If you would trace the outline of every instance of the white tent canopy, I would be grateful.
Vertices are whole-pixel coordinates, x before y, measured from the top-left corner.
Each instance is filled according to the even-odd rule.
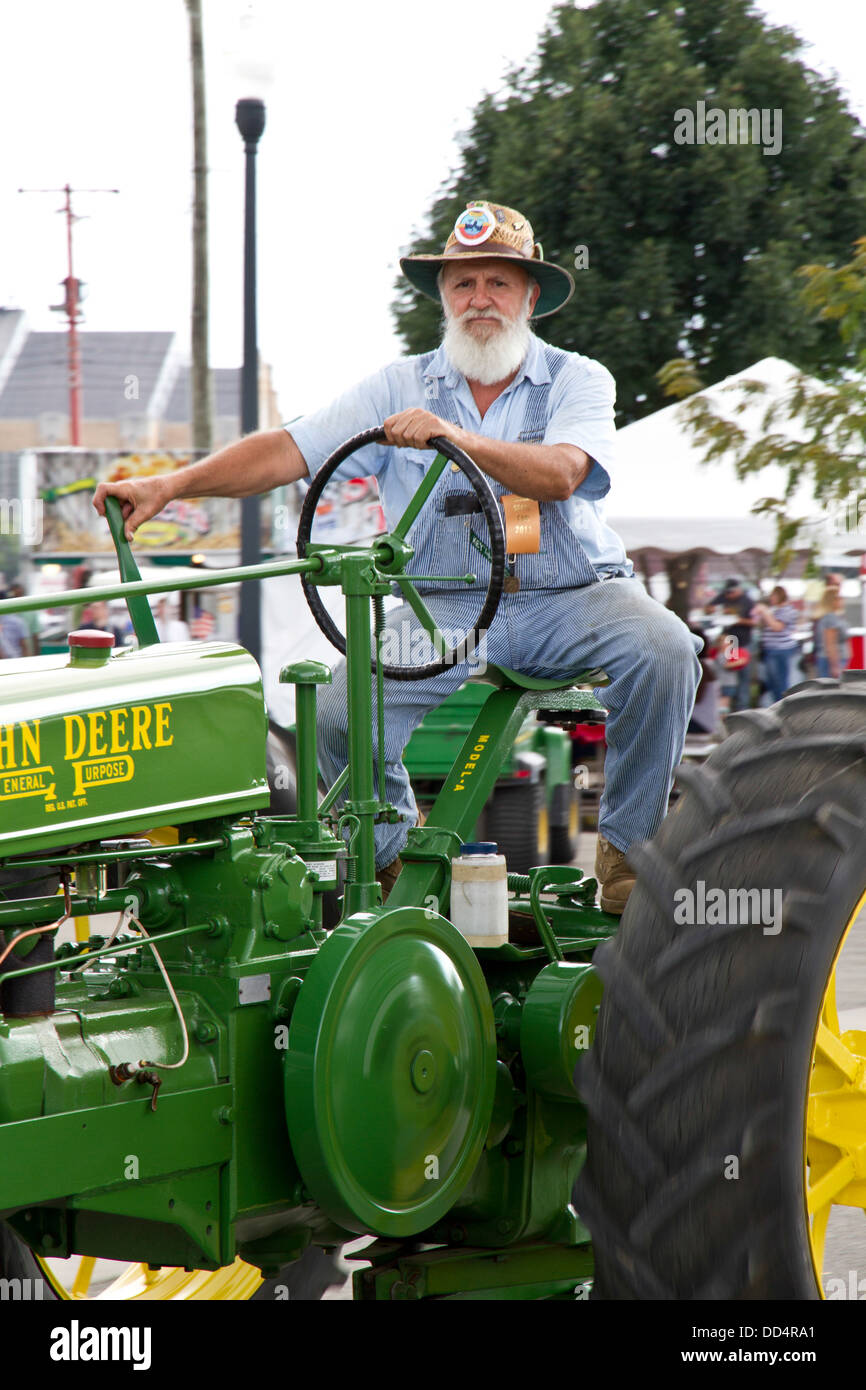
[[[765,496],[783,497],[788,471],[774,465],[740,480],[729,456],[709,464],[703,463],[704,449],[695,440],[683,413],[688,402],[677,402],[618,431],[618,461],[607,501],[608,520],[621,536],[630,552],[647,546],[673,552],[700,546],[725,555],[749,549],[774,550],[776,525],[772,517],[752,514],[752,506]],[[753,443],[764,434],[763,419],[769,404],[785,401],[798,374],[793,365],[776,358],[767,358],[699,393],[721,414],[737,423]],[[816,537],[823,548],[842,553],[857,539],[834,535],[809,486],[801,486],[788,503],[789,515],[810,518],[809,538]],[[772,432],[796,439],[806,435],[783,411]],[[750,396],[742,387],[744,381],[761,381],[768,389],[759,396]],[[810,378],[810,383],[820,388],[822,384]],[[747,402],[741,414],[736,407]]]

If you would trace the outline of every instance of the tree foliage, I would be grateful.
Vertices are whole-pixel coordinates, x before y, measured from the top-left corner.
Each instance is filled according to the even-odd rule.
[[[807,312],[793,274],[805,260],[832,262],[843,256],[866,223],[866,135],[831,81],[808,69],[799,56],[801,43],[789,29],[771,27],[747,0],[599,0],[586,10],[562,4],[554,10],[535,57],[511,76],[502,96],[485,95],[474,112],[456,171],[431,206],[427,229],[412,249],[441,251],[457,215],[470,199],[487,198],[517,207],[531,218],[547,258],[571,268],[581,245],[587,247],[589,268],[574,271],[577,293],[564,309],[538,326],[545,339],[601,360],[616,377],[621,425],[664,404],[655,371],[673,357],[687,358],[714,381],[769,355],[783,355],[804,370],[825,371],[844,360],[844,347],[831,325]],[[709,108],[781,110],[783,140],[778,155],[764,154],[761,144],[680,144],[674,139],[677,110],[696,110],[699,100]],[[395,304],[395,321],[409,352],[425,351],[439,339],[439,307],[402,283]]]
[[[793,282],[801,302],[818,322],[836,328],[843,364],[829,372],[824,382],[801,372],[795,373],[785,396],[769,401],[762,417],[759,437],[745,431],[737,417],[748,403],[767,398],[766,383],[742,378],[737,383],[739,402],[728,411],[698,393],[682,404],[681,419],[704,450],[704,462],[730,457],[740,479],[774,464],[787,470],[783,497],[764,497],[753,510],[775,516],[777,528],[776,563],[781,571],[790,559],[794,542],[803,538],[806,523],[832,516],[838,534],[851,533],[851,548],[858,548],[853,535],[863,535],[865,518],[860,491],[866,481],[866,238],[857,239],[852,259],[840,267],[812,264],[801,267]],[[682,399],[700,391],[703,384],[692,363],[682,358],[666,363],[657,376],[665,394]],[[804,483],[810,484],[816,504],[813,517],[791,516],[790,501]]]

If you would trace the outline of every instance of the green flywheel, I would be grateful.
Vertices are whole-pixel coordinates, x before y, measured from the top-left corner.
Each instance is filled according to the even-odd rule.
[[[305,1183],[325,1213],[347,1230],[394,1236],[414,1235],[436,1223],[455,1202],[479,1159],[491,1120],[497,1047],[489,993],[475,955],[457,930],[444,918],[409,906],[379,915],[357,914],[335,930],[312,962],[292,1013],[286,1059],[286,1108],[293,1149]]]

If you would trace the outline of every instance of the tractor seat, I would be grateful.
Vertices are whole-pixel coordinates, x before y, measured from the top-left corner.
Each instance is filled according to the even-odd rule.
[[[527,710],[534,709],[541,722],[571,730],[579,724],[604,722],[608,712],[593,693],[594,689],[611,683],[607,673],[599,667],[578,671],[561,679],[541,679],[529,676],[506,667],[489,664],[483,673],[470,677],[471,681],[491,685],[500,690],[521,689],[525,692],[521,702]]]
[[[539,679],[503,666],[490,663],[482,674],[469,677],[471,681],[489,684],[501,689],[514,686],[530,691],[564,690],[574,686],[602,687],[610,683],[609,677],[603,669],[599,668],[578,671],[560,679]]]

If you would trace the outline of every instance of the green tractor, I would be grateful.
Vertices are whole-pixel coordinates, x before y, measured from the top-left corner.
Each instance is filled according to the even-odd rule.
[[[533,711],[518,731],[475,830],[474,839],[495,842],[514,873],[525,873],[539,864],[570,864],[578,849],[578,804],[571,766],[571,740],[562,726],[541,721],[541,715]],[[481,677],[468,682],[426,716],[411,737],[403,756],[419,805],[428,810],[450,773],[454,761],[492,689]]]
[[[438,636],[409,565],[408,530],[450,460],[469,477],[488,522],[493,563],[475,634],[492,620],[502,589],[505,555],[499,508],[482,472],[446,440],[400,524],[364,548],[310,545],[308,532],[320,490],[339,463],[382,431],[349,440],[317,475],[302,512],[297,559],[196,576],[195,587],[298,572],[318,619],[347,656],[349,768],[322,794],[316,759],[316,686],[331,679],[322,663],[298,661],[281,674],[296,687],[297,812],[271,814],[266,769],[267,717],[257,665],[230,643],[159,645],[144,594],[177,588],[177,580],[139,582],[115,503],[107,509],[124,584],[93,591],[93,598],[126,597],[140,649],[114,652],[99,633],[72,634],[69,653],[2,663],[0,745],[0,1278],[38,1284],[43,1297],[86,1298],[97,1259],[123,1262],[111,1298],[315,1298],[334,1276],[333,1254],[360,1235],[373,1238],[353,1279],[356,1300],[648,1298],[821,1296],[821,1254],[831,1208],[866,1205],[861,1161],[866,1034],[842,1028],[834,988],[837,960],[864,893],[858,870],[862,685],[803,690],[774,710],[749,718],[689,784],[655,844],[639,850],[640,880],[622,925],[595,905],[596,884],[564,864],[507,874],[510,940],[476,946],[451,921],[452,872],[529,712],[598,713],[603,672],[576,672],[562,685],[488,667],[489,692],[422,826],[411,829],[402,872],[385,905],[375,875],[373,824],[396,813],[376,796],[373,726],[386,718],[379,644],[384,598],[396,583],[434,639]],[[782,886],[780,928],[676,925],[683,892],[696,894],[698,878],[740,892]],[[346,596],[347,638],[334,630],[315,590],[337,584]],[[84,919],[109,915],[110,929],[81,941]],[[0,605],[0,613],[37,605],[21,598]],[[79,939],[57,943],[71,923]]]

